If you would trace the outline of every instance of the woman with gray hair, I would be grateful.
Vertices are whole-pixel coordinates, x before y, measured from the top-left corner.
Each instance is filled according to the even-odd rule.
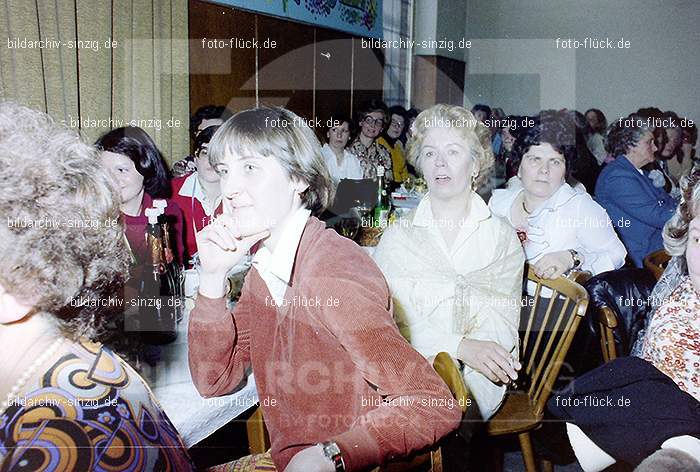
[[[607,212],[612,222],[616,227],[631,258],[637,267],[641,267],[645,256],[663,247],[661,232],[664,225],[673,214],[678,202],[662,189],[654,186],[642,169],[647,164],[653,162],[656,149],[652,129],[647,126],[645,119],[634,114],[614,122],[609,128],[606,140],[606,149],[616,159],[604,167],[596,183],[595,194],[596,200]]]
[[[429,358],[444,350],[460,362],[465,382],[475,398],[481,417],[487,419],[500,407],[508,382],[516,377],[519,366],[517,349],[520,300],[524,255],[515,231],[507,222],[493,214],[475,190],[487,176],[494,162],[488,129],[463,107],[439,104],[424,111],[416,118],[408,145],[409,158],[424,175],[429,191],[415,210],[386,229],[374,255],[390,286],[395,306],[395,318],[402,333],[421,354]]]
[[[122,300],[118,295],[128,274],[128,258],[119,211],[119,195],[113,182],[99,164],[96,150],[80,140],[77,134],[54,123],[50,116],[13,103],[0,103],[0,208],[3,224],[0,228],[0,257],[6,268],[0,275],[0,470],[193,470],[180,437],[137,373],[111,351],[95,342],[111,309],[120,309]]]

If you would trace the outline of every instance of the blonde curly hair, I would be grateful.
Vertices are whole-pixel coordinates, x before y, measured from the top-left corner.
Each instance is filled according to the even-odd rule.
[[[21,303],[34,307],[31,312],[49,314],[63,334],[72,339],[83,337],[94,338],[98,335],[104,319],[109,313],[95,303],[75,303],[75,300],[97,300],[118,294],[128,274],[128,257],[119,210],[119,194],[107,173],[99,164],[97,150],[80,140],[77,133],[55,123],[47,114],[10,102],[0,102],[0,216],[4,224],[0,224],[0,258],[4,263],[4,270],[0,272],[0,285]]]
[[[407,159],[417,170],[421,169],[419,160],[422,146],[426,133],[429,129],[441,127],[449,127],[457,131],[468,146],[475,163],[478,174],[474,184],[475,189],[483,185],[490,176],[495,162],[491,146],[491,136],[489,128],[475,118],[470,111],[460,106],[441,104],[437,104],[421,112],[416,118],[411,127],[412,135],[407,144]]]
[[[680,182],[681,192],[681,201],[672,217],[665,224],[663,230],[663,235],[664,247],[667,253],[672,256],[681,256],[685,255],[688,239],[688,228],[690,223],[700,212],[700,175],[700,168],[691,174],[682,178]]]

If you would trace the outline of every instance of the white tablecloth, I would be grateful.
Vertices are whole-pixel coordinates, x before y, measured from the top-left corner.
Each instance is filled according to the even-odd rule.
[[[163,347],[162,359],[155,368],[146,374],[155,396],[182,437],[186,447],[190,447],[201,441],[257,403],[258,396],[253,375],[249,376],[245,386],[233,394],[221,397],[206,399],[201,397],[192,382],[189,370],[187,350],[187,328],[192,302],[188,300],[188,305],[183,319],[178,328],[178,339],[173,343]]]

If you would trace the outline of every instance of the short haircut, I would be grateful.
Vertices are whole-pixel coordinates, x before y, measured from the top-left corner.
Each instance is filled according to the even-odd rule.
[[[211,126],[206,128],[199,133],[195,139],[194,144],[194,151],[196,155],[202,148],[204,144],[208,144],[211,140],[213,136],[220,126]]]
[[[475,183],[478,189],[489,177],[494,164],[494,157],[491,146],[491,137],[489,128],[475,118],[473,114],[466,109],[455,105],[437,104],[420,113],[412,125],[413,133],[407,144],[407,160],[420,170],[420,159],[421,150],[426,133],[430,129],[435,128],[434,124],[449,122],[455,126],[449,126],[456,131],[468,146],[469,150],[478,170],[478,175]]]
[[[487,119],[491,118],[492,112],[491,108],[488,106],[484,104],[477,104],[472,107],[471,113],[474,114],[478,111],[480,111],[486,114]]]
[[[358,111],[357,119],[358,125],[365,117],[371,113],[379,111],[384,114],[385,121],[389,117],[388,113],[388,109],[386,105],[383,101],[376,99],[372,99],[362,104]]]
[[[343,123],[348,123],[349,132],[351,137],[354,134],[355,128],[353,123],[348,114],[338,111],[330,115],[328,119],[324,128],[323,136],[324,140],[326,135],[334,126],[327,126],[333,123],[338,123],[340,126]]]
[[[700,170],[689,175],[682,177],[680,182],[681,192],[681,201],[674,214],[665,224],[663,230],[663,235],[664,247],[667,253],[672,256],[681,256],[685,255],[688,241],[688,231],[690,222],[700,213]]]
[[[654,130],[646,125],[646,118],[641,115],[631,114],[627,117],[613,122],[608,128],[605,140],[605,149],[615,158],[621,155],[626,155],[630,149],[637,145],[639,141],[647,132],[652,133]]]
[[[214,135],[208,147],[210,163],[215,169],[227,153],[243,154],[253,153],[266,157],[274,157],[290,176],[308,184],[308,188],[301,196],[304,205],[315,214],[319,214],[333,201],[333,186],[321,152],[321,146],[315,134],[303,120],[291,111],[280,107],[260,107],[239,112],[223,124]]]
[[[125,155],[134,163],[136,169],[144,178],[144,184],[145,192],[153,198],[168,198],[170,194],[170,188],[168,171],[162,155],[155,143],[143,129],[129,126],[115,129],[108,132],[99,138],[95,144],[100,150]]]
[[[202,121],[212,119],[220,119],[224,121],[230,117],[230,113],[225,106],[206,105],[197,109],[197,111],[190,117],[190,135],[193,140],[195,139],[196,132]]]
[[[535,121],[535,125],[516,137],[513,147],[513,158],[518,167],[523,157],[533,145],[550,144],[553,149],[565,158],[566,178],[571,177],[572,165],[576,158],[576,125],[574,119],[570,113],[566,111],[544,110]]]
[[[97,149],[81,141],[77,133],[57,124],[47,114],[10,102],[0,102],[0,205],[3,223],[0,227],[0,258],[5,268],[0,274],[0,283],[6,291],[22,303],[32,306],[37,314],[50,318],[64,335],[74,340],[84,336],[94,340],[113,312],[99,303],[71,303],[71,301],[102,300],[119,293],[128,275],[129,259],[120,218],[119,193],[108,173],[100,164]]]

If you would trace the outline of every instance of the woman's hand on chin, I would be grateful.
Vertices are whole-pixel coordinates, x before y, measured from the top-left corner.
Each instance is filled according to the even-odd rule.
[[[226,294],[225,278],[228,272],[243,259],[253,245],[270,234],[268,230],[250,235],[242,236],[235,219],[231,215],[223,214],[216,218],[212,223],[196,234],[198,250],[201,265],[200,284],[200,293],[211,298],[218,298]]]
[[[573,257],[570,251],[565,250],[550,253],[543,256],[536,262],[532,264],[534,272],[538,277],[546,279],[557,279],[573,267],[574,263]]]

